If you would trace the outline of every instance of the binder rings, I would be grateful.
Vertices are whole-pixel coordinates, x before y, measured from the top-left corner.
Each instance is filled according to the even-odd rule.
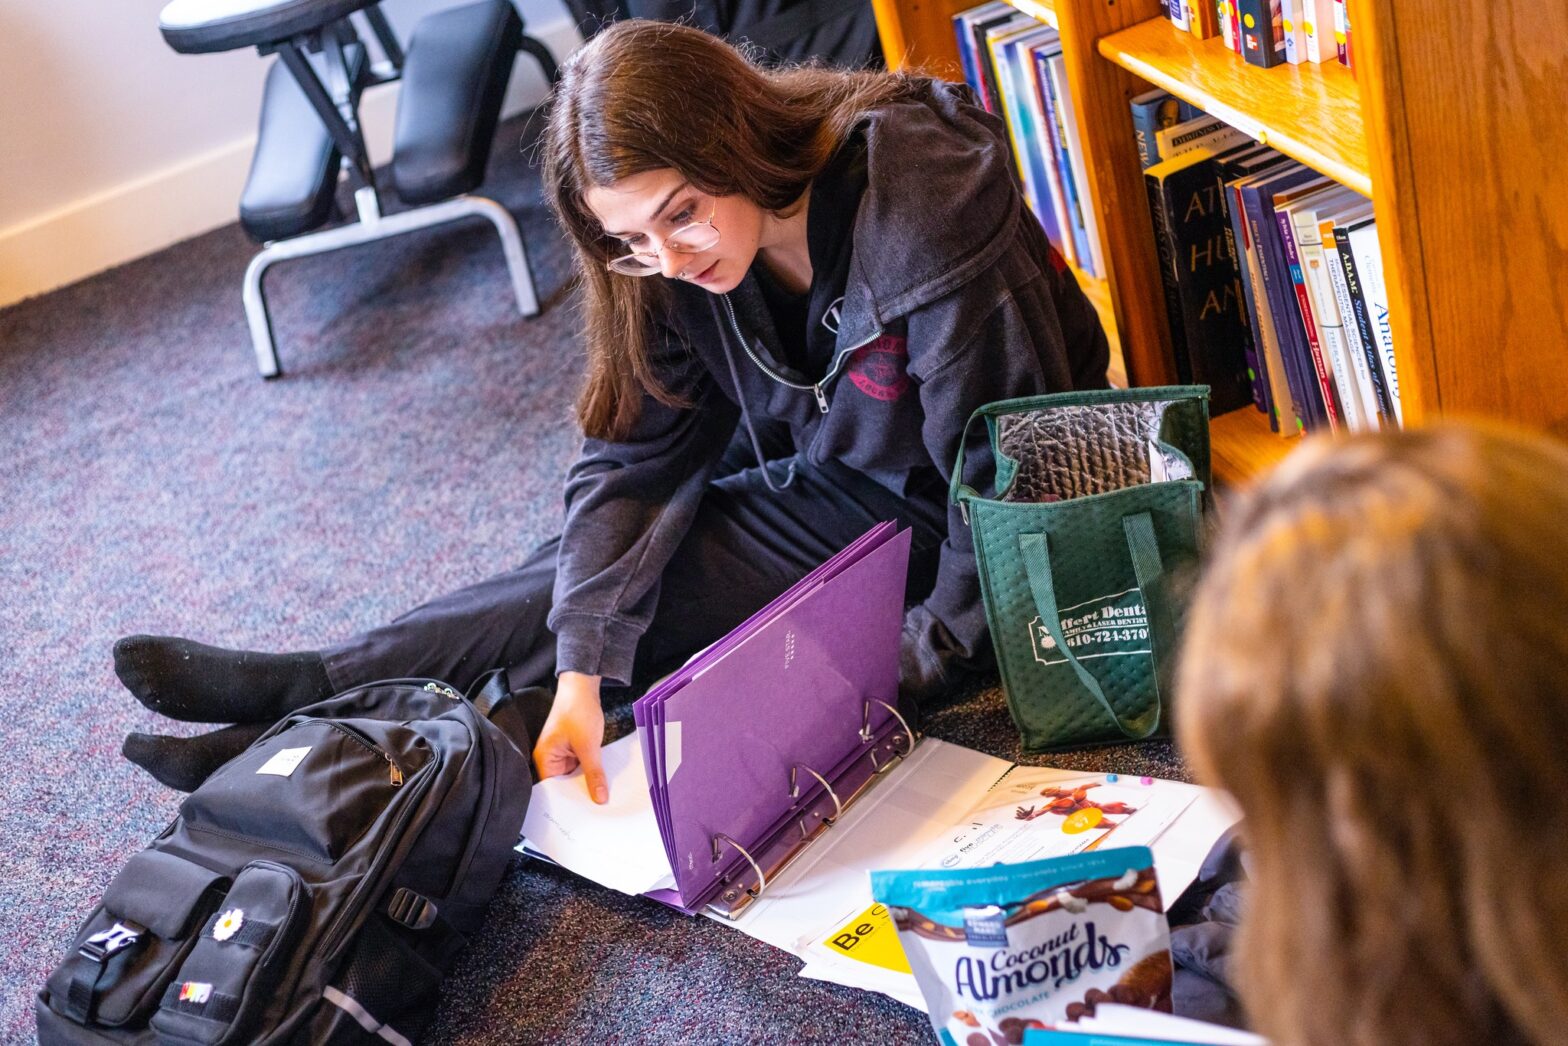
[[[634,711],[653,810],[673,876],[674,888],[651,891],[649,896],[683,910],[736,918],[792,859],[835,823],[861,794],[912,750],[918,736],[897,709],[898,664],[910,535],[885,522],[869,531],[635,702]]]

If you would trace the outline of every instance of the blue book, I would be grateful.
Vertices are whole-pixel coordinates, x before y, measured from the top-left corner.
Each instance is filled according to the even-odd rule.
[[[1003,100],[1009,108],[1009,118],[1016,123],[1018,162],[1023,170],[1030,204],[1051,242],[1058,245],[1063,242],[1065,230],[1052,199],[1048,166],[1052,161],[1048,155],[1049,143],[1044,131],[1036,122],[1034,103],[1037,99],[1031,50],[1038,46],[1059,46],[1059,38],[1055,30],[1042,25],[1038,30],[1010,38],[1000,46],[1006,57],[1009,96]]]
[[[1328,421],[1305,341],[1305,334],[1299,319],[1300,312],[1273,209],[1273,196],[1322,176],[1302,165],[1295,164],[1275,177],[1241,186],[1240,191],[1249,234],[1253,242],[1270,312],[1273,317],[1288,386],[1296,407],[1299,427],[1314,429],[1327,427]],[[1281,419],[1282,426],[1289,420]]]
[[[1161,161],[1156,135],[1159,130],[1204,115],[1197,107],[1162,90],[1157,89],[1135,96],[1130,105],[1141,169],[1146,169]]]
[[[952,19],[965,80],[978,96],[984,96],[985,88],[976,63],[974,28],[976,22],[999,17],[1011,17],[1015,11],[1003,0],[995,0],[989,3],[953,14]]]
[[[1230,183],[1284,164],[1288,158],[1270,148],[1259,145],[1220,165],[1217,186],[1221,207],[1226,219],[1227,248],[1235,262],[1242,286],[1247,332],[1246,359],[1254,404],[1269,417],[1271,430],[1280,431],[1278,409],[1271,392],[1256,297],[1259,289],[1254,287],[1247,259],[1247,246],[1250,241],[1241,209],[1235,205]]]
[[[1093,254],[1090,247],[1087,226],[1083,217],[1081,196],[1073,174],[1070,152],[1071,136],[1066,126],[1058,100],[1059,91],[1066,82],[1062,70],[1062,57],[1059,51],[1053,54],[1036,54],[1035,58],[1042,105],[1047,117],[1048,128],[1068,211],[1062,218],[1070,233],[1078,266],[1086,270],[1092,268]]]

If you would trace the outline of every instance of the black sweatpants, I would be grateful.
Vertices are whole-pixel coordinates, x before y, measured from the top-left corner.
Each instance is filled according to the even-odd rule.
[[[888,519],[913,529],[908,596],[912,602],[925,595],[934,580],[938,550],[946,534],[946,490],[934,468],[913,478],[905,497],[840,464],[813,466],[798,458],[793,482],[777,493],[767,488],[758,465],[722,473],[707,488],[692,526],[663,575],[656,614],[638,646],[630,688],[636,694],[735,627],[800,578],[876,524]],[[555,638],[545,624],[552,602],[558,537],[543,544],[518,568],[428,602],[388,624],[322,651],[329,677],[337,691],[386,677],[430,677],[464,688],[493,667],[507,667],[512,689],[552,684],[555,673]],[[774,486],[782,486],[790,462],[780,459],[767,463]]]

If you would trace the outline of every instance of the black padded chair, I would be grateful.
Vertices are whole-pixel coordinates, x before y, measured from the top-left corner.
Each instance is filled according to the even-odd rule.
[[[552,84],[558,73],[546,46],[525,34],[522,20],[509,0],[479,0],[428,14],[417,23],[404,50],[375,0],[171,0],[159,16],[165,42],[181,53],[210,53],[255,46],[262,55],[278,54],[265,82],[257,146],[240,203],[241,225],[263,248],[246,269],[243,297],[258,368],[265,378],[281,374],[262,285],[267,268],[282,260],[330,251],[468,217],[489,219],[499,234],[519,307],[525,317],[540,311],[515,218],[500,203],[472,194],[481,184],[514,58],[520,48],[535,57]],[[401,79],[390,169],[391,188],[409,208],[390,215],[382,214],[381,193],[361,133],[357,109],[362,91]],[[340,171],[345,172],[353,187],[357,219],[324,229],[333,218]],[[375,62],[355,20],[362,23],[381,55]]]

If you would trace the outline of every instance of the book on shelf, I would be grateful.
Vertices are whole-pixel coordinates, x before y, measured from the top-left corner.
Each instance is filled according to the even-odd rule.
[[[1389,305],[1375,223],[1369,220],[1350,227],[1347,231],[1350,248],[1376,342],[1378,361],[1383,364],[1383,373],[1398,425],[1404,425],[1391,326],[1389,320]]]
[[[974,76],[968,82],[987,111],[999,114],[1001,105],[1000,96],[990,64],[986,33],[990,30],[1007,22],[1018,22],[1022,13],[1006,2],[995,2],[962,12],[954,16],[962,62],[967,75]]]
[[[1223,148],[1250,140],[1245,134],[1223,121],[1200,112],[1195,118],[1155,131],[1156,153],[1163,160],[1194,149],[1212,146]]]
[[[1003,113],[1027,201],[1053,243],[1062,243],[1064,234],[1049,186],[1046,151],[1042,146],[1044,130],[1035,119],[1034,61],[1027,54],[1034,46],[1060,46],[1056,31],[1031,19],[1030,25],[991,37],[989,44],[1000,83]]]
[[[1282,416],[1281,428],[1286,434],[1305,429],[1313,429],[1327,424],[1320,397],[1315,391],[1309,393],[1308,376],[1301,365],[1307,354],[1299,322],[1295,320],[1294,293],[1274,220],[1273,196],[1318,176],[1300,164],[1290,164],[1258,177],[1244,180],[1236,186],[1257,264],[1258,304],[1278,348],[1279,367],[1289,391],[1288,398],[1297,416],[1293,426]],[[1274,359],[1270,354],[1265,365],[1273,369]],[[1311,379],[1311,390],[1316,386],[1315,374]]]
[[[1332,237],[1351,312],[1351,322],[1366,358],[1382,425],[1397,425],[1399,417],[1393,390],[1397,376],[1394,372],[1391,357],[1386,361],[1382,358],[1377,334],[1372,324],[1365,295],[1350,244],[1349,233],[1352,228],[1362,225],[1373,225],[1369,207],[1360,213],[1343,215],[1336,222]]]
[[[1142,169],[1146,169],[1162,159],[1156,136],[1159,131],[1193,119],[1203,115],[1196,107],[1159,88],[1135,96],[1130,102],[1135,140]]]
[[[1207,39],[1220,35],[1221,31],[1219,12],[1214,0],[1188,0],[1189,12],[1189,31],[1198,39]]]
[[[980,22],[997,18],[1011,18],[1017,10],[1004,0],[993,1],[955,14],[952,19],[964,80],[981,95],[981,104],[988,106],[988,101],[978,87],[981,81],[976,65],[975,44],[975,25]]]
[[[1271,67],[1285,62],[1285,35],[1281,23],[1281,0],[1238,0],[1242,41],[1242,55],[1247,62],[1262,67]]]
[[[1308,0],[1279,0],[1279,25],[1283,35],[1285,62],[1292,65],[1301,63],[1305,58],[1305,34],[1301,12]]]
[[[1055,30],[1003,2],[983,4],[951,16],[965,78],[984,105],[1004,122],[1024,198],[1055,247],[1076,268],[1093,276],[1104,272],[1094,213],[1081,191],[1088,182],[1062,60],[1060,40]]]
[[[1342,327],[1345,350],[1355,377],[1361,411],[1368,429],[1379,429],[1394,424],[1394,416],[1388,400],[1374,346],[1363,342],[1355,316],[1355,305],[1343,258],[1338,248],[1335,234],[1338,228],[1348,222],[1363,220],[1371,215],[1371,202],[1353,193],[1344,206],[1319,212],[1319,230],[1324,260],[1324,267],[1332,300]]]
[[[1069,83],[1064,56],[1059,53],[1047,59],[1064,147],[1067,153],[1065,160],[1071,171],[1078,203],[1077,210],[1085,233],[1087,252],[1081,266],[1092,275],[1101,276],[1107,272],[1101,250],[1097,212],[1091,201],[1087,199],[1087,188],[1091,183],[1085,162],[1085,152],[1078,134],[1074,99],[1068,88]]]
[[[1072,140],[1062,120],[1051,63],[1061,57],[1059,45],[1056,49],[1036,48],[1032,54],[1035,70],[1036,101],[1040,104],[1045,135],[1043,142],[1049,151],[1047,170],[1054,201],[1064,231],[1063,252],[1073,264],[1082,269],[1087,268],[1090,257],[1087,227],[1084,223],[1082,205],[1077,182],[1068,158]]]
[[[1164,0],[1164,4],[1166,15],[1175,27],[1183,31],[1190,31],[1191,25],[1191,14],[1187,0]]]
[[[1274,317],[1270,309],[1259,259],[1259,245],[1248,222],[1241,191],[1242,187],[1268,175],[1270,169],[1279,167],[1286,158],[1276,153],[1277,161],[1258,172],[1243,175],[1226,180],[1227,199],[1238,244],[1238,264],[1244,275],[1243,287],[1270,407],[1270,428],[1283,436],[1293,436],[1302,430],[1302,415],[1298,412],[1288,379]]]
[[[1321,329],[1315,317],[1292,221],[1292,206],[1296,201],[1332,184],[1326,176],[1317,176],[1312,181],[1275,197],[1274,219],[1285,262],[1284,269],[1288,276],[1291,291],[1294,295],[1295,312],[1307,351],[1307,362],[1324,410],[1329,429],[1337,432],[1346,426],[1344,408],[1339,399],[1329,357],[1323,345]]]
[[[1303,34],[1306,61],[1318,64],[1337,61],[1337,51],[1334,38],[1335,0],[1299,0],[1302,6]]]
[[[1307,319],[1310,306],[1310,324],[1324,359],[1345,426],[1351,432],[1377,428],[1375,405],[1369,414],[1362,387],[1370,388],[1369,380],[1363,381],[1356,365],[1357,360],[1364,369],[1364,357],[1358,352],[1352,355],[1338,305],[1329,280],[1326,255],[1321,237],[1320,215],[1327,210],[1353,202],[1346,196],[1359,200],[1364,199],[1351,190],[1335,185],[1296,202],[1288,208],[1293,239],[1298,256],[1305,294],[1303,316]]]
[[[1239,200],[1234,191],[1234,184],[1286,163],[1288,159],[1272,148],[1260,145],[1240,152],[1220,163],[1217,178],[1221,207],[1227,219],[1227,245],[1238,269],[1250,340],[1247,350],[1248,375],[1252,384],[1254,404],[1268,417],[1271,430],[1281,432],[1281,418],[1290,426],[1286,434],[1295,430],[1295,416],[1279,363],[1269,361],[1278,357],[1277,344],[1270,348],[1273,335],[1258,307],[1256,261]]]
[[[1221,209],[1216,174],[1220,158],[1236,145],[1208,144],[1174,155],[1145,171],[1145,181],[1155,228],[1178,380],[1210,385],[1213,412],[1221,413],[1253,402],[1252,385],[1248,378],[1247,351],[1250,340],[1237,265],[1227,246],[1225,212]]]

